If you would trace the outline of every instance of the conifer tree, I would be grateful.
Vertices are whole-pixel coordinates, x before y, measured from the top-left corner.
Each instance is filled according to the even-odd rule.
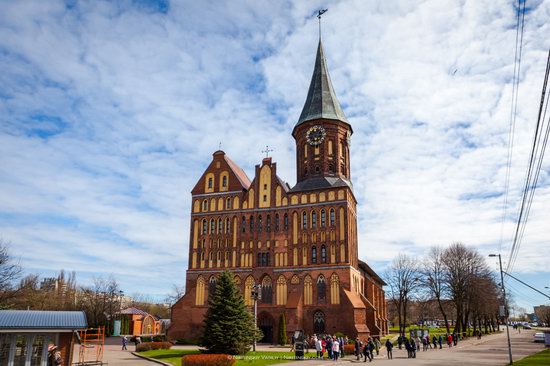
[[[282,313],[279,318],[278,338],[278,344],[281,345],[285,345],[287,340],[286,329],[286,319],[284,313]]]
[[[255,336],[258,337],[259,333],[254,326],[253,316],[245,303],[243,298],[235,284],[232,274],[228,271],[224,271],[220,275],[217,281],[214,294],[210,298],[208,302],[208,308],[204,322],[204,329],[200,345],[206,348],[209,353],[228,354],[234,355],[239,354],[245,354],[250,348]]]

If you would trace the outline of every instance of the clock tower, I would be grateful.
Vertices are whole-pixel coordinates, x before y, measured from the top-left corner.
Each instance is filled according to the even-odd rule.
[[[305,103],[299,119],[295,126],[292,134],[296,142],[297,185],[292,190],[297,191],[342,186],[351,186],[350,161],[350,139],[353,131],[338,101],[331,82],[326,63],[322,42],[319,40],[314,70]]]

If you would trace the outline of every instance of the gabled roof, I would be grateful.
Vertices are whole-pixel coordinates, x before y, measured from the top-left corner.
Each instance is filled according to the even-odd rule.
[[[297,183],[290,191],[291,193],[310,190],[326,189],[324,188],[348,187],[353,189],[352,183],[349,180],[338,177],[312,177],[314,178],[309,178]]]
[[[121,310],[119,314],[130,315],[148,315],[148,313],[142,310],[138,309],[134,307],[130,307],[123,310]]]
[[[248,189],[250,186],[251,182],[250,180],[244,171],[225,154],[224,155],[224,159],[235,174],[242,186]]]
[[[85,313],[81,311],[46,311],[24,310],[0,310],[0,329],[63,329],[70,330],[83,329],[87,328],[87,321]]]
[[[330,78],[321,40],[319,40],[315,65],[307,97],[301,114],[296,126],[297,126],[307,121],[321,118],[328,119],[338,120],[349,124],[335,94]]]
[[[376,274],[376,273],[366,262],[359,260],[358,263],[360,268],[364,271],[371,277],[375,280],[379,282],[380,285],[385,286],[387,285],[383,279]]]

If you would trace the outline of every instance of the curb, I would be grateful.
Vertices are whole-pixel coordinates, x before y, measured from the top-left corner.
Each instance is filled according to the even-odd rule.
[[[145,360],[149,361],[162,365],[169,366],[173,366],[173,365],[159,360],[142,355],[136,352],[131,352],[133,355],[139,358],[145,359]]]

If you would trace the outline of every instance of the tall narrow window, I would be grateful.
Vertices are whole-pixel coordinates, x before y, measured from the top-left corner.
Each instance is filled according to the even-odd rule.
[[[210,232],[211,234],[215,234],[215,225],[216,227],[214,219],[211,219],[210,222]]]
[[[275,231],[278,232],[279,230],[279,214],[276,214],[275,217]]]
[[[261,285],[262,285],[261,290],[261,296],[262,294],[261,302],[265,304],[272,304],[272,291],[273,293],[272,286],[272,282],[270,277],[269,276],[265,276],[262,280]]]
[[[304,230],[307,229],[307,213],[304,211],[302,215],[302,227]]]
[[[232,201],[230,197],[229,196],[226,200],[226,209],[231,209],[232,207]]]
[[[227,187],[227,177],[225,174],[222,179],[222,185],[223,187]]]
[[[271,220],[270,215],[267,215],[266,220],[266,231],[269,232],[271,231]]]
[[[326,281],[323,275],[318,276],[317,285],[317,299],[318,303],[325,303],[326,301]]]
[[[230,233],[231,232],[230,229],[230,219],[228,218],[226,218],[225,223],[225,231],[226,233]]]
[[[321,247],[321,263],[326,263],[327,261],[326,245],[325,247],[324,243]]]
[[[259,215],[258,220],[258,232],[261,232],[263,228],[262,225],[262,217],[263,216]]]
[[[331,227],[335,225],[335,213],[334,209],[331,208],[330,211],[330,225]]]
[[[311,261],[313,264],[317,263],[317,250],[316,246],[312,246],[311,253]]]
[[[321,226],[323,229],[326,225],[326,214],[324,209],[322,209],[321,212]]]
[[[313,211],[312,214],[312,228],[315,229],[317,228],[317,218],[316,211]]]
[[[208,202],[207,200],[203,200],[202,204],[202,208],[203,212],[207,211],[208,209]]]
[[[245,216],[242,216],[241,229],[242,232],[244,233],[246,230],[246,220]]]
[[[223,232],[223,223],[221,218],[219,219],[218,220],[218,226],[217,230],[218,234],[224,233]]]
[[[288,231],[289,221],[288,216],[289,215],[285,213],[284,216],[284,230],[287,231]]]
[[[208,178],[208,187],[210,190],[213,186],[213,180],[212,178]]]
[[[207,222],[204,218],[202,221],[202,233],[203,235],[207,234]]]
[[[216,287],[216,281],[217,281],[216,277],[212,276],[209,281],[208,292],[208,297],[209,299],[214,295]]]
[[[251,214],[250,219],[250,232],[253,232],[254,230],[254,218]]]

